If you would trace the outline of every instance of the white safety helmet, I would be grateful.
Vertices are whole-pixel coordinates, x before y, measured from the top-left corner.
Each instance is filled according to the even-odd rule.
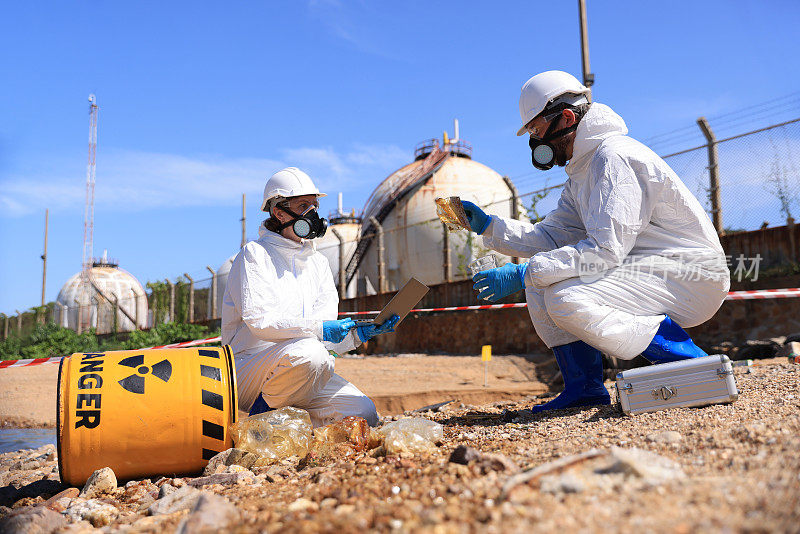
[[[533,119],[549,106],[555,104],[563,102],[573,105],[577,105],[586,102],[591,102],[591,94],[590,89],[583,85],[573,76],[565,72],[553,70],[540,73],[532,77],[523,85],[519,102],[519,109],[522,122],[522,126],[516,134],[520,136],[526,133],[525,126]]]
[[[265,185],[261,210],[266,212],[270,211],[270,201],[279,198],[287,198],[306,195],[315,195],[319,198],[327,195],[320,192],[314,184],[312,180],[306,173],[295,167],[289,167],[279,171],[272,175]]]

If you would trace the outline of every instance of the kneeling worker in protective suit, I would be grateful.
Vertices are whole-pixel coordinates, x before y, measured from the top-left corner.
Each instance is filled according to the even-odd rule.
[[[564,379],[564,391],[550,402],[531,408],[535,411],[610,403],[603,381],[601,352],[625,360],[641,354],[654,364],[706,356],[682,328],[702,324],[717,312],[729,289],[730,282],[726,259],[715,229],[705,211],[671,168],[650,149],[628,136],[623,119],[604,104],[589,102],[589,90],[566,72],[548,71],[535,76],[523,85],[519,108],[523,124],[517,135],[529,134],[533,165],[542,170],[563,165],[569,177],[556,208],[539,223],[531,224],[487,215],[473,203],[463,202],[472,230],[482,235],[486,246],[504,254],[531,258],[527,263],[507,265],[479,273],[473,278],[479,297],[494,301],[523,289],[536,334],[553,350]]]
[[[315,248],[312,240],[325,234],[328,222],[317,214],[319,192],[309,176],[297,168],[289,167],[274,174],[266,184],[262,209],[271,215],[259,228],[259,238],[246,244],[233,261],[223,300],[222,327],[222,342],[231,346],[235,357],[240,408],[253,414],[290,405],[309,411],[314,426],[322,426],[347,416],[361,416],[373,427],[379,422],[374,403],[354,386],[334,372],[334,358],[329,351],[339,354],[346,352],[377,335],[392,331],[400,318],[394,316],[381,325],[357,326],[353,319],[338,320],[338,295],[327,259]]]

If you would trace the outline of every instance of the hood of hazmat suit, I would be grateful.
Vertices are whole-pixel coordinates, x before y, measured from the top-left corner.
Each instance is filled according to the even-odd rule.
[[[690,262],[706,276],[723,280],[729,277],[725,256],[715,229],[701,205],[666,162],[645,145],[627,136],[628,131],[623,119],[606,105],[593,103],[577,128],[572,157],[565,169],[569,177],[556,208],[536,225],[494,217],[484,236],[484,245],[505,254],[531,257],[525,278],[527,285],[542,288],[567,279],[580,276],[582,266],[588,259],[604,271],[644,257],[655,256],[678,265]]]
[[[235,356],[254,354],[286,340],[302,338],[310,338],[322,341],[322,322],[328,320],[336,320],[338,315],[338,295],[328,262],[311,240],[292,241],[266,229],[262,225],[259,229],[259,238],[246,244],[234,260],[228,278],[223,300],[222,327],[222,343],[229,344]],[[324,343],[325,347],[337,353],[343,353],[354,349],[360,342],[353,331],[339,344]]]

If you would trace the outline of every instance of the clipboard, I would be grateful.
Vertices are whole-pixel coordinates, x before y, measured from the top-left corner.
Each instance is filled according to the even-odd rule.
[[[412,277],[389,302],[381,311],[376,318],[370,321],[357,321],[358,326],[373,324],[379,325],[384,323],[388,318],[395,314],[399,316],[401,322],[415,306],[419,303],[429,290],[429,287],[424,284],[420,281]]]

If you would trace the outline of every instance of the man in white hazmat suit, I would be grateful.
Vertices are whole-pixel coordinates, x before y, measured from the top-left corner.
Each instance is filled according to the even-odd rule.
[[[314,426],[322,426],[347,416],[361,416],[373,427],[379,420],[373,402],[354,386],[334,372],[334,357],[329,351],[339,354],[349,351],[376,335],[393,331],[399,318],[394,316],[381,325],[357,326],[353,319],[338,320],[338,295],[327,259],[314,247],[312,239],[325,233],[328,222],[317,214],[318,198],[322,195],[305,172],[291,166],[274,174],[265,186],[262,210],[271,215],[259,228],[259,238],[246,244],[232,263],[223,299],[222,342],[231,346],[236,361],[239,407],[251,415],[286,406],[302,408],[309,412]]]
[[[713,225],[704,210],[673,170],[650,149],[628,136],[624,120],[606,105],[589,102],[590,91],[571,75],[556,70],[534,75],[523,87],[519,105],[523,125],[517,135],[529,134],[533,166],[543,170],[562,165],[569,177],[556,208],[539,223],[533,224],[486,215],[476,204],[464,202],[472,230],[482,235],[486,246],[504,254],[531,258],[527,263],[506,265],[474,275],[478,297],[494,301],[524,289],[528,308],[537,334],[553,351],[564,378],[564,391],[550,402],[531,408],[535,411],[610,403],[602,378],[602,352],[626,360],[641,354],[654,364],[706,356],[681,327],[693,327],[710,319],[721,305],[731,285],[726,259]]]

